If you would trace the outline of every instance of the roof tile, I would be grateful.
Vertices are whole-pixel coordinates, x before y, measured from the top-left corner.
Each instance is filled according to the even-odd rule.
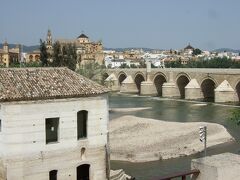
[[[110,90],[102,86],[64,67],[65,68],[0,68],[0,102],[13,101],[41,100],[46,99],[52,99],[73,98],[90,96],[94,96],[100,94],[106,93]]]

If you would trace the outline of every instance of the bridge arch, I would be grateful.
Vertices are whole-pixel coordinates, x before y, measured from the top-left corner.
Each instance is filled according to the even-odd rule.
[[[201,90],[203,94],[203,98],[205,98],[202,100],[207,101],[214,102],[215,97],[214,96],[215,92],[214,91],[217,86],[217,82],[212,78],[210,77],[206,77],[208,78],[204,78],[201,83]]]
[[[144,74],[142,72],[138,72],[135,74],[134,81],[137,87],[139,94],[141,90],[141,82],[144,81],[145,81]]]
[[[236,92],[238,97],[239,103],[240,101],[240,79],[236,85]]]
[[[127,78],[127,74],[124,72],[120,72],[118,75],[118,81],[119,85],[121,85],[123,81]]]
[[[158,74],[157,72],[154,76],[153,81],[157,91],[158,95],[158,96],[162,96],[162,87],[165,82],[167,82],[167,78],[165,74],[160,72]]]
[[[184,73],[179,73],[176,78],[176,83],[178,87],[181,100],[182,99],[186,98],[185,97],[185,88],[187,85],[191,80],[190,76],[188,74]]]

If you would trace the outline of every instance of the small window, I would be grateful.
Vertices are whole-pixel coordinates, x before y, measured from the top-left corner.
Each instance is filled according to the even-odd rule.
[[[49,172],[49,180],[57,180],[57,170],[53,170]]]
[[[58,142],[58,136],[59,122],[59,118],[48,118],[46,119],[45,119],[46,135],[46,144],[54,142]]]
[[[84,111],[79,111],[77,114],[77,127],[78,135],[78,139],[85,138],[87,137],[87,125],[88,111],[82,110]]]

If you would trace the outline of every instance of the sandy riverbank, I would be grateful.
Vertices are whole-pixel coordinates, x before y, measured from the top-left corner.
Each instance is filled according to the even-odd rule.
[[[127,112],[140,111],[150,109],[152,109],[152,107],[140,107],[138,108],[112,108],[108,110],[111,112]]]
[[[184,123],[174,122],[169,122],[151,119],[141,118],[133,116],[124,116],[110,121],[110,140],[111,156],[111,160],[120,160],[136,162],[155,161],[153,160],[166,159],[173,158],[193,154],[203,150],[203,144],[199,140],[199,127],[203,125],[207,125],[208,131],[208,147],[233,140],[231,136],[223,126],[218,124],[213,123],[197,122]]]

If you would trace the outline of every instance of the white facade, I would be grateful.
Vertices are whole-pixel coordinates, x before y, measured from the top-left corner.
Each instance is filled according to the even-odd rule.
[[[91,97],[51,100],[11,102],[4,102],[0,103],[0,117],[2,125],[0,135],[0,179],[15,180],[49,180],[49,171],[57,170],[57,180],[77,180],[77,168],[79,165],[86,164],[90,165],[89,172],[90,180],[106,180],[106,151],[108,128],[108,98],[107,93],[96,97]],[[45,118],[55,118],[59,117],[58,136],[58,142],[46,144],[46,129]],[[87,126],[87,138],[81,139],[77,139],[77,112],[83,110],[88,111]]]

